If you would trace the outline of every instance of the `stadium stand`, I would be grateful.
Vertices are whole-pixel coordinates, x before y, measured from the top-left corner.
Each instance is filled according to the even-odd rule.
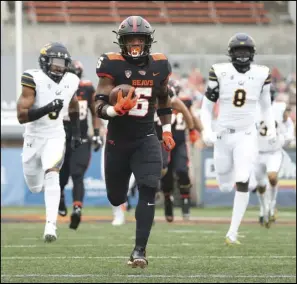
[[[25,9],[31,21],[42,23],[111,23],[118,22],[122,19],[130,15],[140,15],[146,18],[151,23],[193,24],[269,24],[270,20],[264,7],[264,3],[257,1],[185,1],[181,2],[173,1],[146,1],[140,2],[104,1],[100,2],[80,1],[25,1]]]

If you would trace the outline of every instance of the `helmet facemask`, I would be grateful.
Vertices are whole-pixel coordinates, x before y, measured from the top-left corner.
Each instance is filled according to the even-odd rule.
[[[128,57],[130,57],[134,59],[145,57],[149,55],[151,46],[153,39],[152,35],[140,34],[130,34],[126,35],[118,36],[118,39],[119,45],[122,51],[122,54]]]
[[[231,62],[237,67],[243,69],[243,72],[245,69],[249,69],[251,62],[253,62],[254,54],[255,54],[254,49],[254,48],[246,46],[241,46],[237,47],[233,47],[229,52],[229,56],[231,57]]]
[[[49,60],[48,64],[48,68],[47,75],[54,81],[58,83],[60,82],[64,75],[67,71],[68,67],[68,64],[66,60],[62,58],[60,58],[50,57]]]

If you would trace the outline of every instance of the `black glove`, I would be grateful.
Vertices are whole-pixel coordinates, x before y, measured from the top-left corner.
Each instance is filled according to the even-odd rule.
[[[82,141],[80,137],[76,136],[72,136],[71,143],[71,147],[74,152],[82,143]]]
[[[92,141],[94,144],[94,151],[96,152],[102,147],[103,143],[103,142],[99,134],[99,129],[94,129],[94,136],[92,137]]]
[[[29,109],[28,114],[28,119],[30,122],[39,119],[44,116],[49,114],[49,118],[52,119],[57,119],[59,114],[59,113],[63,107],[63,100],[59,99],[55,99],[50,103],[40,108],[36,109]]]
[[[53,100],[51,103],[50,102],[47,106],[48,113],[53,112],[60,112],[63,107],[63,100],[59,99],[57,99]]]

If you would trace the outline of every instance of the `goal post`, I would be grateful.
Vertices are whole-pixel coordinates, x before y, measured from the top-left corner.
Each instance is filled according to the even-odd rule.
[[[16,47],[15,52],[16,58],[16,99],[17,101],[21,93],[21,82],[20,84],[21,77],[23,70],[23,24],[22,9],[23,1],[15,1],[15,37]]]

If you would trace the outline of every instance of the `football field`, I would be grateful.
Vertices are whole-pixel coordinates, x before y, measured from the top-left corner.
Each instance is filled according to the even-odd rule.
[[[253,209],[248,209],[240,233],[241,246],[229,247],[224,246],[224,238],[229,226],[231,209],[192,209],[193,220],[186,223],[180,220],[180,209],[175,208],[177,222],[169,224],[164,221],[162,209],[157,209],[156,218],[147,249],[147,255],[149,263],[148,268],[143,270],[130,268],[126,264],[134,245],[135,231],[134,210],[126,214],[128,223],[120,227],[112,227],[111,222],[111,208],[86,208],[83,212],[83,222],[77,231],[69,230],[69,212],[66,218],[59,218],[58,231],[58,239],[55,243],[45,244],[42,239],[44,227],[44,208],[2,208],[1,221],[1,282],[20,283],[139,283],[197,283],[201,282],[210,283],[296,283],[296,210],[280,209],[277,223],[272,225],[270,229],[263,228],[257,222],[257,211]]]

